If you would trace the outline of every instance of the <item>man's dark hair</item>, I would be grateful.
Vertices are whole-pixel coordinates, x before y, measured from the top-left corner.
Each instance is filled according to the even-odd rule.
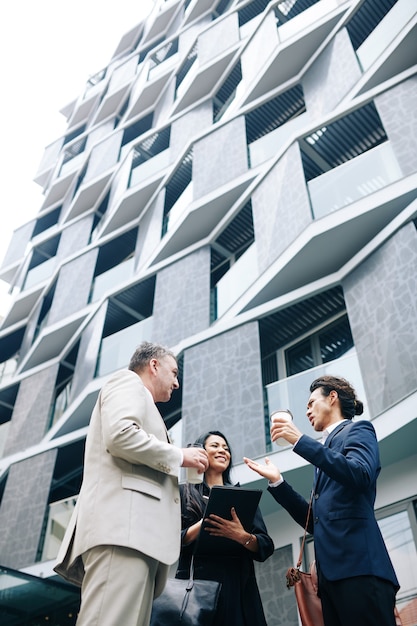
[[[339,398],[342,414],[344,418],[351,419],[356,415],[362,415],[364,408],[363,403],[357,399],[355,390],[349,382],[343,378],[329,375],[325,375],[313,381],[310,386],[310,392],[312,392],[316,389],[320,388],[323,395],[328,396],[331,391],[336,391]]]
[[[143,341],[136,349],[131,358],[128,369],[140,373],[147,366],[152,359],[161,359],[167,356],[170,356],[177,360],[175,355],[168,349],[161,345]]]

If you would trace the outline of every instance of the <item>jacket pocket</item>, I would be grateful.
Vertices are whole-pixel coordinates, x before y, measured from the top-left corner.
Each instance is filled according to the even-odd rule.
[[[341,509],[336,511],[330,511],[326,514],[329,521],[343,519],[352,519],[357,518],[359,519],[368,518],[369,514],[362,509],[354,508],[349,508],[345,509]]]
[[[150,496],[159,500],[161,499],[161,486],[153,482],[134,476],[124,475],[122,478],[122,487],[125,489],[136,491]]]

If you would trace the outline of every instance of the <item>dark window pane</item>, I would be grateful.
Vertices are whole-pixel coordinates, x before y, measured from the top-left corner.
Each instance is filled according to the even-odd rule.
[[[311,368],[315,366],[312,351],[310,338],[299,343],[286,351],[286,360],[287,376],[293,375]]]
[[[353,340],[347,316],[335,323],[319,334],[319,339],[322,362],[326,363],[340,357],[351,348],[353,347]]]

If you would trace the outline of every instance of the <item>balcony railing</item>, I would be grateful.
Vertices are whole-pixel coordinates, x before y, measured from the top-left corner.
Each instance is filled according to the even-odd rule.
[[[193,199],[193,183],[191,182],[184,190],[170,210],[164,217],[163,230],[163,235],[171,229],[182,215],[185,214],[186,210],[189,206]]]
[[[399,0],[394,5],[389,12],[389,17],[384,18],[377,26],[357,50],[357,54],[364,72],[386,51],[389,45],[407,25],[414,16],[416,12],[416,5],[408,0]]]
[[[100,299],[105,293],[113,288],[115,288],[123,281],[133,275],[134,267],[134,257],[132,257],[127,260],[119,264],[107,271],[97,276],[94,280],[91,291],[90,302],[94,302]]]
[[[0,424],[0,459],[3,457],[5,445],[6,443],[10,427],[10,421]]]
[[[402,178],[402,173],[399,166],[389,141],[387,141],[347,162],[309,181],[308,186],[314,218],[319,218],[350,204]]]
[[[324,364],[270,384],[266,386],[269,415],[273,410],[290,408],[297,426],[303,433],[318,438],[322,435],[313,430],[306,416],[306,409],[309,396],[309,386],[317,377],[328,374],[344,377],[352,384],[356,391],[358,398],[364,402],[364,411],[363,418],[369,419],[363,382],[355,349],[352,349],[344,356]]]
[[[46,515],[46,529],[43,541],[43,547],[41,557],[41,562],[55,559],[57,555],[63,538],[72,514],[75,507],[78,495],[70,498],[51,503],[48,507]]]
[[[14,375],[17,368],[18,361],[18,357],[13,357],[1,363],[0,364],[0,385],[2,385],[9,381]]]
[[[129,182],[129,187],[133,187],[165,169],[169,164],[170,154],[170,150],[166,149],[132,169]]]
[[[286,7],[284,2],[278,2],[275,11],[277,22],[278,32],[280,41],[283,42],[297,35],[304,29],[310,26],[320,19],[326,16],[332,9],[337,9],[338,5],[337,0],[303,0],[303,2],[289,3]]]
[[[42,282],[50,277],[53,273],[55,266],[56,259],[53,257],[31,269],[27,274],[26,279],[24,283],[24,289],[28,289],[33,286]]]
[[[220,318],[257,278],[259,274],[256,243],[254,242],[231,267],[227,273],[220,279],[216,286],[216,318]]]
[[[291,120],[253,142],[248,146],[250,167],[253,168],[276,155],[291,136],[298,134],[308,121],[308,114],[304,113]]]
[[[153,318],[149,317],[107,337],[103,338],[101,345],[96,372],[96,377],[104,376],[117,370],[128,366],[131,357],[135,349],[135,347],[145,340],[151,340],[153,322]]]
[[[71,382],[69,382],[62,390],[58,395],[55,400],[53,404],[51,409],[51,413],[49,423],[49,429],[58,421],[65,411],[69,404],[69,398],[71,390]]]

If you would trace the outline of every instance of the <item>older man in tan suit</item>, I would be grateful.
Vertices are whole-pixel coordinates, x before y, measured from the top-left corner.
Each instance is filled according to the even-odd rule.
[[[170,565],[178,559],[180,546],[180,506],[178,479],[180,466],[195,467],[202,473],[207,467],[206,451],[195,448],[179,448],[170,444],[164,422],[154,402],[168,402],[174,389],[179,387],[177,362],[173,354],[161,346],[145,342],[134,352],[128,370],[116,372],[102,388],[93,411],[86,441],[83,481],[76,507],[62,544],[55,569],[63,577],[81,586],[81,605],[77,626],[148,626],[153,599],[163,591]]]

